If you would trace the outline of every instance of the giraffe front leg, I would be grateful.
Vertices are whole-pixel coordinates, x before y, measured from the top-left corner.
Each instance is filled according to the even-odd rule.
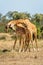
[[[36,47],[37,51],[39,51],[38,44],[37,43],[37,39],[35,39]]]
[[[17,37],[14,42],[13,50],[14,48],[15,50],[16,41],[17,43]]]
[[[20,45],[19,54],[23,49],[23,40],[22,38]]]

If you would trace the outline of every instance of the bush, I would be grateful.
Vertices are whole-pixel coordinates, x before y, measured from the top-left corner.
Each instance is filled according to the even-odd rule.
[[[39,39],[41,35],[40,28],[39,26],[37,29],[37,36]]]
[[[43,30],[41,33],[41,37],[43,40]]]

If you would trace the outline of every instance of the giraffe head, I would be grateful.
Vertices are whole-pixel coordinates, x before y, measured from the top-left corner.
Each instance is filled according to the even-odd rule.
[[[5,28],[5,32],[8,32],[8,30],[10,26],[6,25]]]

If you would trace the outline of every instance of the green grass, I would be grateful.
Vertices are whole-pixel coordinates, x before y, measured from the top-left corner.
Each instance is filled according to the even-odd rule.
[[[5,30],[5,28],[2,24],[2,26],[0,26],[0,33],[3,32],[4,34]]]

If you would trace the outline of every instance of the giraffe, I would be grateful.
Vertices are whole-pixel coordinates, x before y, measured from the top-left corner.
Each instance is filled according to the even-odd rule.
[[[29,45],[30,39],[31,41],[31,36],[30,31],[26,28],[28,27],[21,27],[16,25],[16,31],[15,29],[16,36],[15,34],[16,37],[13,48],[14,49],[17,41],[17,37],[20,36],[20,40],[19,41],[20,47],[19,52],[23,51],[21,50],[26,51],[27,49],[27,48]],[[30,47],[29,46],[29,51],[30,51]],[[27,46],[26,47],[26,45],[27,45]]]
[[[6,28],[7,32],[9,27],[10,27],[14,30],[15,30],[14,26],[17,25],[21,27],[23,27],[22,23],[23,24],[25,24],[30,32],[31,36],[32,48],[33,46],[33,38],[32,38],[34,34],[34,38],[36,45],[37,50],[38,50],[37,39],[37,30],[36,26],[27,19],[17,19],[19,20],[14,20],[10,21],[7,25],[7,30]]]

